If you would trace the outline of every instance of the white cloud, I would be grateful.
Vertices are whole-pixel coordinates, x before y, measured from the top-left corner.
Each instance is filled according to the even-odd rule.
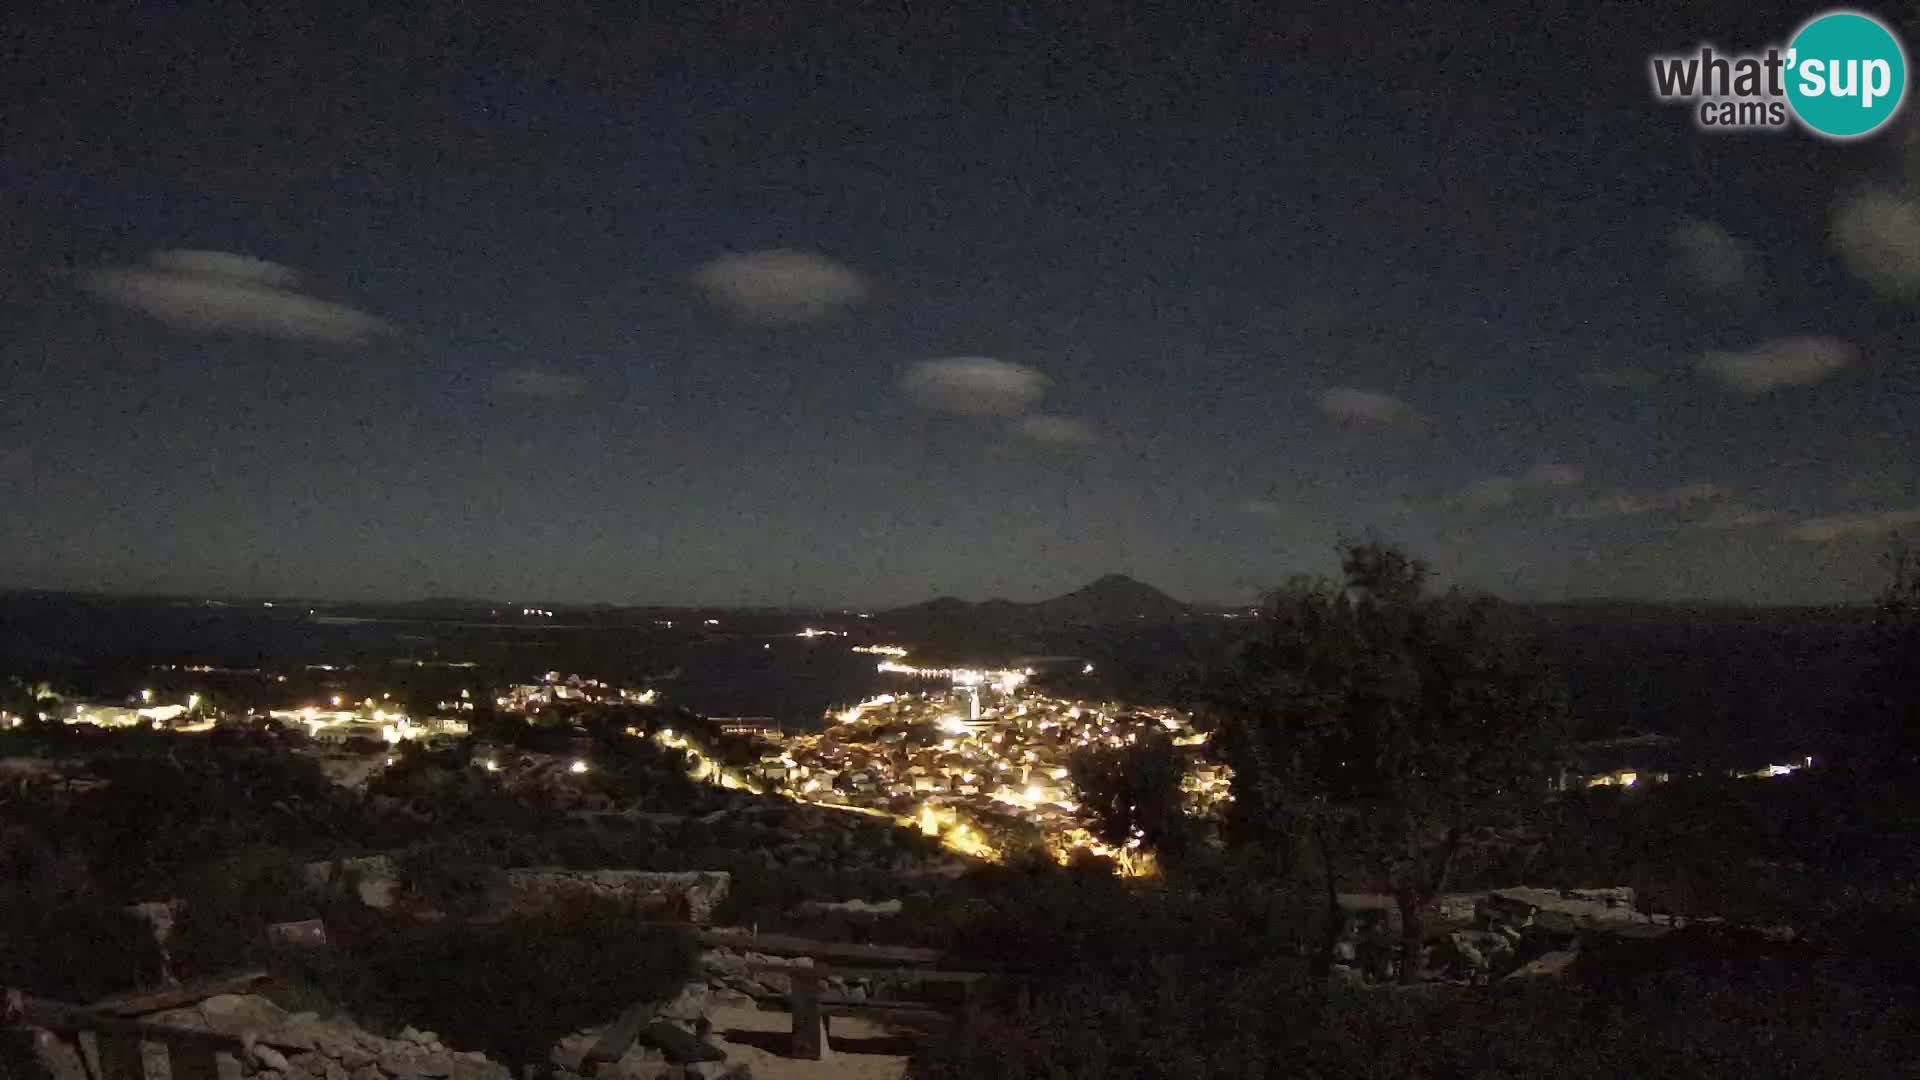
[[[1725,531],[1756,527],[1773,523],[1781,519],[1782,514],[1776,511],[1756,509],[1738,505],[1727,505],[1717,509],[1706,518],[1696,523],[1694,527],[1702,530]]]
[[[239,282],[287,288],[299,283],[299,272],[286,266],[249,256],[207,250],[173,250],[156,253],[149,258],[150,264],[159,269],[181,274],[223,278]]]
[[[1464,497],[1465,504],[1474,509],[1491,509],[1509,505],[1518,500],[1520,492],[1520,482],[1511,477],[1492,477],[1477,482],[1470,487]]]
[[[1323,413],[1337,422],[1359,426],[1384,427],[1416,426],[1421,420],[1420,412],[1408,404],[1387,394],[1345,387],[1327,389],[1318,397],[1318,406]]]
[[[1767,341],[1745,352],[1723,351],[1709,352],[1700,362],[1703,370],[1732,391],[1745,395],[1757,395],[1783,388],[1810,386],[1822,381],[1855,360],[1857,348],[1835,338],[1803,336]]]
[[[1649,369],[1634,367],[1591,368],[1579,374],[1579,381],[1585,384],[1619,390],[1646,390],[1658,385],[1661,380],[1659,374]]]
[[[1021,435],[1036,442],[1061,446],[1082,446],[1091,445],[1098,441],[1097,433],[1084,421],[1069,417],[1039,414],[1024,416],[1016,425]]]
[[[1807,542],[1824,543],[1849,539],[1882,536],[1907,526],[1920,524],[1920,508],[1824,517],[1805,520],[1792,527],[1787,534],[1794,539]]]
[[[1838,202],[1833,218],[1832,245],[1851,272],[1879,293],[1904,300],[1920,297],[1920,199],[1881,190],[1869,190],[1851,194]]]
[[[1676,226],[1669,235],[1670,260],[1668,266],[1669,277],[1679,289],[1698,298],[1720,300],[1739,299],[1747,296],[1757,283],[1755,260],[1748,246],[1735,238],[1723,227],[1711,221],[1689,219]]]
[[[1025,412],[1038,401],[1051,381],[1046,375],[1030,367],[986,357],[956,357],[921,362],[909,369],[901,378],[902,388],[911,399],[925,408],[967,416],[1016,416]]]
[[[504,369],[496,373],[493,379],[494,389],[500,393],[513,396],[552,401],[564,401],[579,397],[586,389],[586,381],[578,376],[546,370],[521,368],[523,369]]]
[[[1556,463],[1543,463],[1533,467],[1523,476],[1523,481],[1531,487],[1564,488],[1578,486],[1584,478],[1583,472],[1577,467]]]
[[[300,275],[289,268],[250,257],[219,252],[182,250],[156,253],[144,267],[103,269],[85,275],[84,286],[97,297],[183,329],[205,333],[229,332],[348,345],[363,344],[388,331],[385,321],[359,310],[292,290]]]
[[[1483,479],[1470,486],[1461,499],[1469,509],[1487,510],[1511,505],[1528,493],[1546,489],[1561,489],[1579,485],[1583,479],[1583,471],[1573,466],[1554,463],[1544,463],[1532,467],[1519,477],[1497,476]]]
[[[1286,516],[1286,509],[1279,503],[1269,499],[1257,498],[1250,498],[1241,501],[1236,508],[1244,513],[1260,517],[1277,519]]]
[[[1877,501],[1903,498],[1920,485],[1915,483],[1912,475],[1904,469],[1888,467],[1866,471],[1851,476],[1840,485],[1838,495],[1844,499]]]
[[[1657,491],[1617,493],[1609,496],[1585,501],[1566,510],[1562,516],[1577,520],[1588,520],[1619,517],[1638,516],[1724,498],[1729,492],[1712,483],[1694,482]]]
[[[724,254],[697,268],[692,279],[716,305],[742,320],[771,324],[791,324],[817,320],[863,299],[868,291],[864,278],[852,269],[823,255],[783,249]]]

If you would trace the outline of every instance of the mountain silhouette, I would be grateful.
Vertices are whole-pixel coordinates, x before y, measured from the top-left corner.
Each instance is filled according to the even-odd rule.
[[[1190,607],[1154,587],[1122,574],[1108,574],[1070,593],[1033,603],[1017,603],[998,598],[975,604],[948,596],[879,613],[877,619],[894,622],[911,622],[932,619],[1017,623],[1029,626],[1054,625],[1100,625],[1174,619],[1187,615]]]

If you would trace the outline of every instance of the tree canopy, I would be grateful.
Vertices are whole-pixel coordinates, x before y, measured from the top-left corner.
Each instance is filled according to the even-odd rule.
[[[1071,763],[1071,775],[1083,807],[1093,819],[1096,838],[1117,849],[1135,844],[1166,856],[1179,857],[1189,842],[1192,827],[1186,815],[1181,788],[1185,768],[1177,750],[1165,732],[1152,732],[1133,745],[1117,748],[1091,748],[1076,755]]]
[[[1473,826],[1504,800],[1544,789],[1564,714],[1559,686],[1535,646],[1509,624],[1498,601],[1453,590],[1433,595],[1427,565],[1388,545],[1344,544],[1341,581],[1298,579],[1268,597],[1258,629],[1228,668],[1204,683],[1199,709],[1216,731],[1216,752],[1234,771],[1228,835],[1276,850],[1307,834],[1321,851],[1331,899],[1336,858],[1358,858],[1398,900],[1409,950],[1416,949],[1421,912],[1445,883],[1455,856]]]

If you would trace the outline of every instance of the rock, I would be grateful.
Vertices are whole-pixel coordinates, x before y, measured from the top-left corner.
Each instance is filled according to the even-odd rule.
[[[141,1019],[146,1022],[171,1027],[185,1028],[202,1031],[209,1030],[205,1017],[196,1005],[146,1015]]]
[[[350,1080],[350,1071],[342,1064],[336,1060],[329,1058],[326,1062],[324,1072],[325,1080]]]
[[[834,913],[880,917],[900,915],[904,904],[898,899],[870,902],[857,898],[841,902],[809,901],[801,903],[796,909],[796,914],[809,915],[830,914]],[[810,854],[818,854],[813,849],[805,849]]]
[[[746,973],[748,969],[748,961],[742,955],[726,950],[711,950],[701,954],[700,963],[705,970],[737,975]]]
[[[288,1058],[289,1071],[303,1074],[324,1080],[327,1065],[333,1062],[316,1051],[307,1051]]]
[[[371,1063],[357,1068],[351,1073],[351,1080],[386,1080],[385,1074],[376,1066]]]
[[[319,1021],[316,1014],[302,1013],[289,1017],[277,1027],[263,1033],[262,1037],[282,1048],[311,1051],[319,1048],[319,1034],[328,1026]]]
[[[1481,950],[1462,933],[1456,932],[1448,936],[1448,941],[1454,951],[1467,968],[1481,970],[1488,966],[1488,962]]]
[[[586,1055],[597,1042],[601,1035],[601,1029],[590,1029],[562,1037],[554,1046],[549,1054],[549,1063],[562,1070],[578,1071],[585,1059]]]
[[[257,1042],[252,1048],[252,1055],[255,1062],[263,1069],[272,1069],[283,1073],[289,1069],[289,1063],[286,1057],[273,1047]]]
[[[420,1045],[427,1046],[432,1046],[440,1042],[439,1035],[435,1032],[429,1030],[419,1032],[416,1040]]]
[[[266,928],[266,935],[269,941],[278,945],[303,948],[323,948],[328,942],[324,924],[321,920],[314,919],[270,924]]]
[[[1510,972],[1505,979],[1538,977],[1557,978],[1579,957],[1576,949],[1550,952]]]
[[[340,1057],[342,1051],[354,1044],[354,1037],[347,1029],[321,1021],[316,1013],[304,1012],[289,1017],[280,1027],[265,1036],[280,1046],[319,1051],[330,1057]]]
[[[200,1003],[199,1010],[207,1029],[227,1034],[238,1035],[248,1030],[263,1032],[276,1028],[288,1020],[285,1011],[268,999],[255,995],[222,994],[207,998]]]
[[[379,1069],[397,1078],[448,1077],[453,1073],[454,1061],[446,1054],[424,1054],[390,1053],[381,1057],[378,1062]]]
[[[704,1040],[691,1035],[672,1023],[663,1021],[653,1021],[641,1029],[637,1037],[644,1043],[660,1049],[671,1064],[685,1064],[693,1062],[723,1060],[725,1056],[723,1051]]]
[[[706,983],[692,982],[685,985],[676,996],[658,1011],[656,1016],[685,1023],[691,1023],[705,1020],[709,1006],[709,993]]]
[[[34,1032],[34,1054],[53,1080],[88,1080],[88,1071],[76,1044],[42,1029]]]
[[[397,1037],[400,1041],[409,1043],[418,1044],[424,1042],[423,1033],[410,1025],[402,1028]]]

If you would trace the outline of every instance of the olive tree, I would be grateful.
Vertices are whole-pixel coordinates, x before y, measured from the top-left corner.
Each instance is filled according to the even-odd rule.
[[[1336,871],[1346,862],[1391,890],[1402,918],[1402,979],[1417,976],[1426,908],[1444,887],[1465,839],[1505,801],[1544,789],[1564,713],[1557,683],[1536,648],[1509,624],[1505,607],[1490,598],[1428,591],[1429,568],[1392,547],[1374,543],[1342,545],[1342,581],[1297,580],[1268,596],[1258,627],[1228,667],[1204,685],[1198,709],[1215,730],[1215,751],[1233,771],[1230,836],[1277,850],[1304,836],[1320,854],[1329,908],[1328,960],[1337,926]]]

